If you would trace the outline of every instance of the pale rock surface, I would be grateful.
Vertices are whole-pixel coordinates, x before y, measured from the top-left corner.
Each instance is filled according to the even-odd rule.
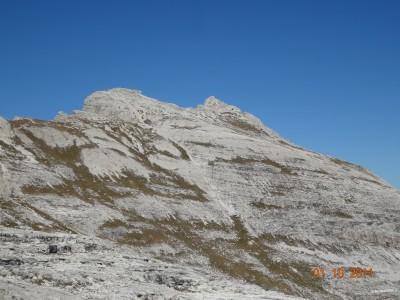
[[[85,99],[83,109],[70,115],[60,112],[53,122],[21,118],[10,120],[0,119],[0,299],[125,299],[400,299],[400,192],[362,167],[304,149],[285,140],[262,123],[258,118],[212,96],[195,108],[183,108],[145,96],[139,91],[118,88],[94,93]],[[349,279],[351,267],[370,267],[374,269],[374,277]],[[311,268],[321,266],[328,272],[324,280],[312,279]],[[346,279],[332,279],[331,268],[345,266]],[[55,254],[48,254],[48,245],[57,245],[60,251]]]

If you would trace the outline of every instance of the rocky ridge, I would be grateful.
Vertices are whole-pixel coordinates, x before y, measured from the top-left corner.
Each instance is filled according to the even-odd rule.
[[[59,113],[52,122],[19,117],[11,121],[0,119],[0,282],[0,295],[7,299],[13,296],[31,299],[28,291],[35,291],[38,299],[211,299],[398,299],[400,282],[400,192],[361,166],[306,150],[285,140],[254,116],[212,97],[195,108],[183,108],[146,97],[139,90],[113,89],[108,91],[96,92],[85,99],[83,109],[70,114]],[[314,279],[309,271],[317,265],[328,270],[344,265],[348,276],[350,267],[373,267],[374,276],[360,279],[335,279],[328,271],[325,280]],[[52,243],[70,246],[71,252],[49,254],[47,248]]]

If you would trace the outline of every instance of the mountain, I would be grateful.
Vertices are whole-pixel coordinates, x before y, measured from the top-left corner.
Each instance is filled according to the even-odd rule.
[[[147,97],[139,91],[124,89],[114,89],[94,93],[85,99],[83,109],[69,114],[59,113],[53,121],[42,121],[28,118],[0,119],[0,299],[97,299],[400,299],[400,192],[361,166],[313,152],[288,142],[254,116],[211,96],[197,108],[184,108]]]

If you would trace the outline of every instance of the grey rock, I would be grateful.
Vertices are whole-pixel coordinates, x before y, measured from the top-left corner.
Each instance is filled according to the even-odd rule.
[[[11,296],[33,299],[163,299],[365,299],[369,297],[395,299],[399,295],[400,261],[400,192],[363,167],[302,148],[284,139],[254,116],[213,97],[195,108],[184,108],[147,97],[140,92],[124,89],[114,89],[95,93],[86,98],[83,109],[70,114],[59,114],[53,122],[19,118],[8,121],[0,118],[0,289],[8,300]],[[356,279],[350,279],[350,270],[355,267],[364,268],[372,267],[374,276]],[[313,267],[325,268],[325,279],[312,278]],[[333,278],[332,269],[344,266],[345,279]],[[49,256],[49,244],[56,246],[58,255]],[[22,263],[8,261],[16,256]]]

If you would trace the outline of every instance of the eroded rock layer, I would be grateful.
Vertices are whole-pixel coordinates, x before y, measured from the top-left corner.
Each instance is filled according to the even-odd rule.
[[[123,88],[94,93],[86,99],[83,109],[70,115],[60,113],[53,122],[21,118],[9,121],[0,119],[0,291],[0,297],[32,299],[31,290],[40,299],[146,299],[291,299],[296,297],[314,299],[396,299],[400,292],[400,192],[362,167],[306,150],[285,140],[255,117],[212,97],[196,108],[183,108],[146,97],[139,92]],[[373,275],[362,278],[349,278],[351,267],[373,268]],[[314,267],[325,268],[326,278],[315,279],[310,272]],[[345,278],[332,278],[331,268],[345,268]],[[48,253],[49,244],[58,246],[56,253]]]

